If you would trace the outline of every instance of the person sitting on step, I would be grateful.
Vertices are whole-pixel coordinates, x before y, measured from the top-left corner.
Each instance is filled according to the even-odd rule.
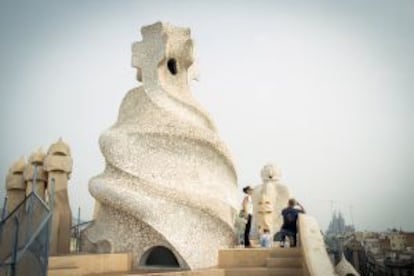
[[[272,237],[271,237],[269,229],[264,229],[263,232],[260,237],[260,243],[261,247],[268,248],[270,248],[272,245],[272,240],[271,242]]]

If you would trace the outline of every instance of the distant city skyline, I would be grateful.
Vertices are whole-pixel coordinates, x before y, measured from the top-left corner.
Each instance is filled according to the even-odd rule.
[[[116,121],[120,103],[129,89],[141,85],[136,79],[136,70],[131,67],[131,43],[141,40],[140,27],[160,21],[191,28],[201,80],[193,83],[192,94],[210,114],[218,129],[220,137],[228,146],[237,169],[240,201],[242,186],[260,184],[260,170],[269,161],[282,167],[283,181],[308,212],[317,218],[323,231],[327,229],[334,208],[341,210],[348,224],[353,221],[357,230],[385,230],[391,226],[414,232],[414,200],[414,145],[414,3],[410,1],[297,1],[170,1],[42,1],[0,1],[0,57],[2,61],[0,68],[0,125],[2,133],[0,148],[0,204],[5,196],[4,182],[8,167],[23,155],[27,157],[40,146],[45,150],[60,137],[71,146],[74,160],[74,169],[69,185],[69,195],[74,215],[81,206],[82,220],[92,218],[94,202],[88,191],[88,180],[103,171],[104,161],[98,145],[99,135]]]

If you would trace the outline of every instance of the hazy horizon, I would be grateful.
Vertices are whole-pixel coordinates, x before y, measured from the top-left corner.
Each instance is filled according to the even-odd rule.
[[[297,1],[126,1],[0,1],[0,36],[1,80],[0,123],[2,134],[0,146],[0,204],[5,196],[4,182],[9,166],[21,156],[28,156],[41,145],[45,149],[60,137],[70,144],[75,163],[69,186],[70,201],[74,216],[80,205],[83,219],[92,218],[94,202],[88,191],[88,180],[103,171],[104,161],[98,145],[98,136],[115,122],[120,104],[127,91],[142,84],[135,80],[136,70],[130,66],[132,42],[141,40],[140,27],[160,21],[190,28],[195,42],[200,81],[193,83],[193,96],[209,112],[219,131],[219,135],[232,152],[238,175],[239,191],[243,186],[260,184],[260,170],[268,161],[277,164],[282,168],[283,181],[303,204],[309,213],[317,218],[323,230],[327,228],[333,209],[341,210],[348,224],[353,220],[357,229],[380,231],[392,226],[414,232],[414,216],[410,213],[414,208],[414,144],[414,3],[409,1]]]

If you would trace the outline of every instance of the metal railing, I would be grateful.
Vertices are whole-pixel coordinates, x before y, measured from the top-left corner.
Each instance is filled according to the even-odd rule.
[[[80,222],[80,212],[79,210],[78,216],[77,223],[71,227],[71,252],[74,253],[78,253],[82,251],[82,231],[91,225],[94,221],[94,220]]]
[[[33,191],[9,214],[0,222],[0,276],[31,275],[47,275],[50,231],[52,216],[52,210],[54,195],[54,178],[49,184],[50,194],[50,205],[48,205]]]

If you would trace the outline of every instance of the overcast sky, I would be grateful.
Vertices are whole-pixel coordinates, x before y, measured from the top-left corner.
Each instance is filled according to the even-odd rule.
[[[193,84],[193,95],[210,113],[233,156],[238,173],[239,186],[260,184],[260,171],[265,162],[274,162],[282,168],[284,181],[312,215],[316,216],[324,230],[328,225],[332,208],[342,210],[348,223],[353,219],[358,229],[382,230],[393,226],[414,232],[414,1],[119,1],[8,1],[0,0],[0,140],[0,179],[4,180],[9,166],[22,155],[27,156],[40,145],[45,149],[60,136],[72,146],[74,167],[69,187],[70,200],[74,212],[80,205],[84,220],[92,217],[94,200],[88,193],[88,179],[104,170],[104,161],[98,146],[98,136],[115,122],[121,101],[128,90],[140,84],[135,79],[136,71],[130,66],[131,42],[141,40],[140,27],[160,20],[191,28],[196,45],[201,80]],[[1,202],[5,194],[3,184],[0,191]]]

